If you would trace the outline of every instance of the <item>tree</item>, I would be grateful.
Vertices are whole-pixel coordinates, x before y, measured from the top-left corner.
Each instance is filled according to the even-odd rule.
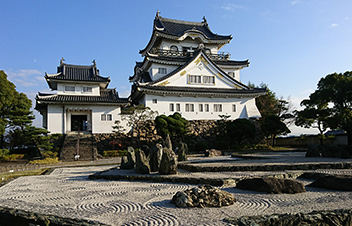
[[[3,148],[5,144],[4,134],[7,129],[15,129],[20,128],[23,132],[26,125],[30,125],[34,117],[30,111],[31,105],[31,100],[29,100],[25,94],[17,92],[13,83],[7,80],[7,76],[4,71],[0,71],[0,148]]]
[[[266,117],[261,120],[261,127],[263,132],[266,137],[270,138],[271,142],[271,145],[274,146],[275,142],[275,137],[280,134],[285,135],[289,133],[290,133],[290,131],[284,122],[282,122],[279,116],[273,115],[271,115]]]
[[[316,91],[310,95],[310,99],[314,99],[319,103],[326,105],[326,108],[329,112],[329,116],[325,118],[324,117],[324,121],[330,129],[342,129],[346,131],[348,138],[348,145],[352,144],[352,71],[347,71],[344,73],[336,73],[330,74],[320,79]]]
[[[317,128],[319,131],[320,144],[323,145],[324,136],[324,132],[328,129],[328,126],[327,121],[331,111],[328,108],[328,103],[324,102],[320,102],[315,98],[311,95],[309,99],[306,99],[301,102],[301,106],[305,107],[304,108],[303,110],[299,111],[295,111],[295,125],[300,126],[306,128]]]
[[[237,119],[233,121],[227,121],[228,123],[227,128],[228,132],[227,132],[231,139],[236,141],[237,144],[241,144],[242,142],[246,140],[250,140],[254,139],[256,134],[256,130],[255,126],[250,120],[246,119]]]
[[[130,106],[127,108],[123,110],[123,119],[127,120],[127,125],[131,127],[132,129],[132,140],[133,138],[133,134],[136,133],[137,137],[137,141],[138,145],[140,144],[141,134],[143,130],[147,133],[153,133],[152,126],[152,121],[154,120],[158,113],[157,112],[152,110],[148,107],[146,107],[142,104],[141,104],[137,106]],[[148,134],[145,135],[148,136]]]
[[[188,127],[189,125],[187,120],[181,116],[181,114],[177,112],[176,112],[172,115],[167,116],[165,115],[161,115],[156,117],[155,122],[157,133],[164,138],[165,138],[168,133],[173,141],[178,141],[183,139],[183,138],[188,132]]]
[[[282,97],[278,98],[275,93],[269,89],[267,85],[262,83],[258,88],[266,88],[266,94],[256,98],[256,104],[261,115],[260,124],[262,131],[265,137],[271,140],[271,145],[274,145],[274,140],[277,135],[284,135],[290,132],[287,126],[294,122],[294,113],[293,105],[290,100],[286,100]],[[248,85],[251,87],[255,87],[253,83]]]

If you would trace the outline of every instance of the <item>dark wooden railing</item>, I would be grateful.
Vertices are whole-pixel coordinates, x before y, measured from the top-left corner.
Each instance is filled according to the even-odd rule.
[[[181,57],[181,58],[185,57],[189,57],[193,55],[194,50],[183,51],[167,50],[159,49],[156,48],[152,49],[150,53],[153,54],[155,54],[159,56],[176,57]],[[230,56],[230,54],[229,53],[221,52],[217,54],[213,54],[209,53],[207,55],[213,60],[229,60]]]

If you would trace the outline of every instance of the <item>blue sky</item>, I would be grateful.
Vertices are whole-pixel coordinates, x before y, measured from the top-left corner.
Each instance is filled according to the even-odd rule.
[[[66,59],[65,63],[88,65],[95,59],[102,76],[111,76],[110,88],[116,87],[121,97],[128,97],[130,90],[129,76],[133,74],[134,62],[143,60],[138,52],[147,45],[152,32],[153,20],[158,9],[163,17],[181,20],[201,22],[205,15],[212,32],[224,35],[232,34],[233,40],[221,50],[230,53],[233,60],[250,60],[250,67],[241,70],[241,81],[247,85],[249,81],[255,84],[265,83],[279,96],[290,99],[297,109],[301,100],[308,97],[315,89],[320,78],[334,72],[343,72],[352,70],[352,0],[244,0],[240,1],[230,0],[213,0],[191,1],[187,0],[171,1],[142,0],[110,1],[77,1],[11,0],[0,0],[0,70],[4,70],[19,92],[25,92],[33,101],[37,92],[46,92],[50,91],[44,79],[45,72],[54,74],[62,56]],[[293,135],[307,132],[316,133],[315,129],[308,131],[292,127]],[[35,126],[41,126],[41,116],[36,112]]]

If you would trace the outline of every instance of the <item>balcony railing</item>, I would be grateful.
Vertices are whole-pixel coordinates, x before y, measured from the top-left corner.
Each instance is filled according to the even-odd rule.
[[[151,51],[152,54],[155,54],[159,56],[174,57],[186,58],[187,57],[192,57],[195,50],[180,51],[170,50],[166,50],[154,48]],[[209,57],[213,60],[221,60],[226,61],[224,60],[229,60],[230,56],[230,54],[229,53],[221,52],[217,54],[206,53],[208,57]]]

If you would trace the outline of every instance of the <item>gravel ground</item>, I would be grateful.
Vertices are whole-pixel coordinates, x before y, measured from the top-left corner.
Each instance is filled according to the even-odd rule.
[[[309,212],[316,210],[350,209],[352,205],[352,192],[327,190],[307,187],[307,192],[293,195],[285,194],[267,194],[241,190],[231,187],[224,187],[220,188],[233,194],[237,201],[234,205],[220,208],[200,208],[190,209],[176,208],[170,201],[177,191],[188,189],[195,186],[186,184],[158,183],[151,182],[123,181],[89,180],[88,176],[94,173],[108,169],[113,166],[63,168],[56,169],[49,175],[22,177],[15,180],[0,188],[0,200],[1,206],[66,217],[79,218],[98,221],[110,225],[229,225],[222,220],[226,217],[291,213],[304,212]],[[260,175],[264,172],[222,172],[218,173],[188,173],[192,176],[226,177],[239,177],[251,175]],[[346,174],[352,174],[350,170],[340,169],[342,170],[321,170],[316,172]],[[303,184],[308,184],[310,180],[302,180]]]

